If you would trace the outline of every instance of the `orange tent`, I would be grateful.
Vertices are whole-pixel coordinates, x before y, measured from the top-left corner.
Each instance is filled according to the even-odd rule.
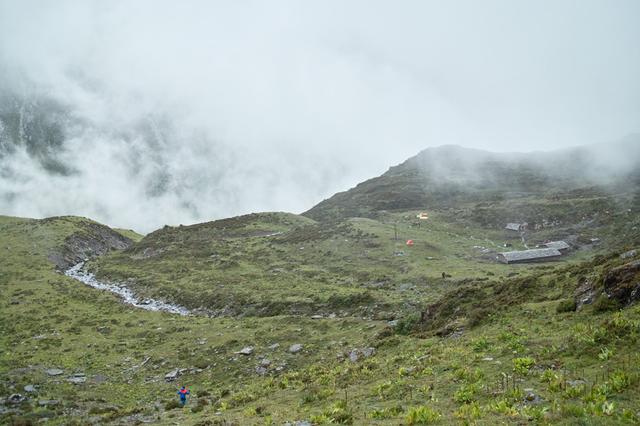
[[[412,246],[414,245],[414,241],[410,239],[406,241],[406,245],[408,246]]]

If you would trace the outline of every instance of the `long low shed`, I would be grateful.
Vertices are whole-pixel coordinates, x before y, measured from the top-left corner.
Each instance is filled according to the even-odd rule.
[[[500,253],[496,258],[501,262],[509,264],[514,263],[540,262],[544,261],[553,260],[562,256],[562,254],[559,250],[552,248],[544,248],[540,249],[534,249],[519,251],[515,251]]]
[[[570,249],[571,247],[569,244],[564,241],[554,241],[544,244],[544,246],[548,248],[556,249],[562,252],[562,251]]]

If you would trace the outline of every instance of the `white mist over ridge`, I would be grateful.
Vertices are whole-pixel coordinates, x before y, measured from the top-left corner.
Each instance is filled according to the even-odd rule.
[[[244,213],[269,210],[304,211],[322,199],[380,173],[428,146],[451,144],[501,151],[526,151],[609,141],[639,129],[640,105],[640,60],[636,46],[640,33],[633,17],[640,15],[639,3],[620,1],[612,8],[605,2],[557,2],[551,7],[532,2],[462,2],[449,6],[434,2],[379,3],[375,2],[261,3],[257,2],[69,1],[0,1],[0,131],[0,214],[39,217],[64,214],[86,215],[108,224],[148,231],[167,224],[191,223]],[[31,122],[30,132],[43,133],[40,139],[12,125]],[[41,132],[43,117],[54,121]]]

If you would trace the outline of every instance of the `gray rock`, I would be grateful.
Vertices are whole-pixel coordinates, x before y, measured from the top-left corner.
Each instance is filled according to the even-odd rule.
[[[239,354],[247,356],[252,354],[254,350],[254,347],[252,346],[248,346],[243,348],[240,350],[241,351],[235,352],[235,354]]]
[[[620,257],[622,259],[626,259],[635,257],[637,254],[637,250],[635,249],[631,250],[630,250],[621,254]]]
[[[362,358],[366,358],[370,357],[374,355],[376,351],[375,348],[371,347],[366,347],[368,348],[357,348],[352,350],[349,354],[349,360],[352,362],[356,362],[360,359]]]
[[[7,398],[6,402],[10,404],[18,404],[26,400],[28,398],[20,394],[16,393],[11,395]]]
[[[486,361],[489,362],[494,360],[494,358],[492,357],[486,357],[482,358],[482,361]]]
[[[300,352],[303,348],[303,345],[301,344],[294,344],[289,347],[289,352],[292,353],[296,353]]]
[[[540,404],[544,402],[542,398],[538,395],[531,391],[530,391],[528,392],[527,392],[524,398],[524,403],[532,405],[536,405]]]
[[[256,374],[263,376],[267,374],[268,370],[266,367],[262,366],[257,366],[255,369]]]
[[[275,343],[267,347],[270,348],[268,349],[274,350],[280,347],[280,344],[279,343]]]
[[[574,292],[574,299],[576,302],[576,310],[581,310],[584,305],[591,304],[595,299],[596,295],[596,291],[594,283],[591,279],[585,278],[579,282],[579,285]]]
[[[51,368],[53,369],[47,369],[46,372],[49,376],[58,376],[63,374],[64,372],[63,370],[55,368]]]
[[[99,384],[104,383],[108,381],[108,377],[100,374],[98,374],[93,377],[93,382],[97,384]]]
[[[260,361],[260,366],[267,367],[271,365],[271,360],[265,358]]]
[[[34,385],[28,385],[24,386],[24,391],[27,392],[31,393],[36,392],[36,389]]]
[[[373,347],[368,347],[366,348],[362,348],[361,351],[362,355],[366,358],[375,355],[376,351],[377,350]]]
[[[577,380],[567,380],[566,384],[567,383],[570,387],[576,387],[586,385],[586,381],[579,379],[575,379]]]
[[[67,378],[67,381],[71,383],[78,384],[80,384],[85,383],[87,379],[85,375],[81,373],[77,373],[79,374],[75,374]]]
[[[39,400],[38,403],[38,405],[43,407],[46,406],[55,406],[59,404],[59,401],[57,400]]]
[[[311,316],[311,319],[321,319],[324,317],[321,315],[315,315]]]
[[[174,369],[166,374],[164,377],[165,381],[170,382],[175,380],[179,377],[180,373],[181,372],[177,369]]]

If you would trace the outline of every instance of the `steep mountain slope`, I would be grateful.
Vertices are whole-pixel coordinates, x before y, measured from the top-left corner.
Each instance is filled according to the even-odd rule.
[[[348,217],[372,217],[382,210],[417,209],[441,209],[467,202],[486,202],[565,193],[581,189],[589,192],[618,191],[637,192],[640,185],[640,136],[632,135],[615,144],[600,145],[553,152],[525,154],[500,154],[451,146],[427,149],[399,165],[392,167],[381,176],[368,180],[345,192],[339,193],[315,206],[303,214],[316,220],[326,220]]]

